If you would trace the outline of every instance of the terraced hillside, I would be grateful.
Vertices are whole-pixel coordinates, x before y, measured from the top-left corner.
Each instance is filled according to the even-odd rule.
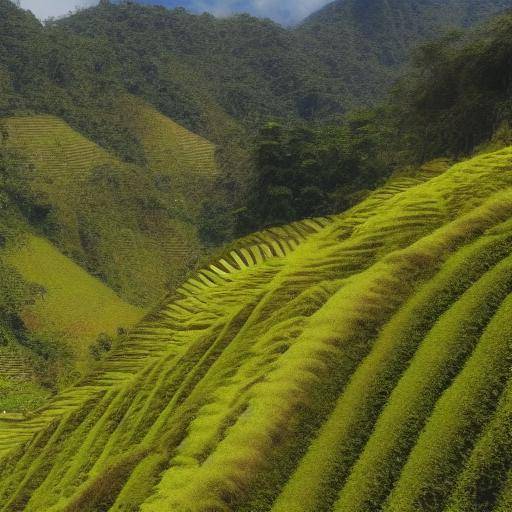
[[[427,167],[414,176],[397,177],[352,210],[328,219],[309,220],[251,236],[225,257],[197,274],[150,314],[94,373],[30,418],[0,418],[0,511],[157,511],[385,512],[507,512],[512,502],[512,326],[512,147],[494,153],[482,155],[441,172],[441,166]]]
[[[34,354],[27,349],[16,344],[12,339],[10,343],[5,344],[5,332],[0,332],[0,339],[3,343],[0,347],[0,412],[4,417],[8,414],[18,414],[22,411],[33,410],[39,407],[47,401],[51,394],[50,390],[41,385],[37,378],[34,361]]]
[[[81,135],[60,119],[47,115],[13,117],[4,120],[8,146],[24,155],[33,164],[34,170],[28,178],[32,193],[40,203],[30,218],[64,253],[104,281],[124,298],[137,305],[151,305],[165,293],[166,285],[179,281],[201,251],[197,233],[198,214],[217,172],[214,146],[204,139],[179,126],[139,100],[127,96],[121,108],[127,127],[141,143],[147,158],[147,166],[143,167],[126,163]]]
[[[127,96],[122,100],[123,110],[123,115],[126,126],[132,130],[137,139],[141,141],[150,168],[158,172],[177,173],[189,176],[195,174],[209,175],[218,173],[215,163],[215,146],[203,137],[191,132],[162,114],[141,99],[131,96]]]
[[[200,211],[200,207],[212,186],[215,178],[219,172],[215,159],[215,146],[203,137],[191,132],[162,114],[144,101],[132,96],[125,96],[121,102],[123,121],[125,126],[142,145],[149,167],[158,181],[160,188],[172,190],[172,200],[176,206],[189,215],[197,215]]]

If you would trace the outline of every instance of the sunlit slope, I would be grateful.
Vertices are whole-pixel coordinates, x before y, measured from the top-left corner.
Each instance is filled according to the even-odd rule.
[[[41,287],[41,293],[34,303],[25,308],[23,319],[28,329],[37,334],[67,343],[78,360],[78,367],[83,370],[89,358],[89,347],[100,333],[107,333],[113,336],[117,334],[117,329],[131,327],[142,318],[144,311],[121,300],[117,295],[98,279],[91,276],[61,253],[48,241],[37,236],[26,235],[22,241],[5,251],[4,257],[7,262],[20,272],[24,279]]]
[[[194,277],[150,315],[93,375],[55,399],[47,408],[27,420],[0,422],[0,511],[102,511],[187,512],[236,511],[309,512],[332,511],[505,512],[511,501],[511,403],[512,373],[512,148],[463,162],[438,175],[435,166],[413,176],[397,178],[345,214],[328,219],[309,220],[249,237],[237,249]]]
[[[8,135],[7,142],[9,146],[19,150],[32,161],[36,169],[32,177],[34,189],[49,196],[52,201],[65,213],[72,208],[74,198],[86,184],[92,170],[102,165],[116,165],[116,158],[75,131],[65,121],[53,116],[35,115],[8,118],[4,120],[6,130]],[[71,215],[70,222],[75,216]]]
[[[123,118],[127,128],[131,128],[137,139],[142,143],[148,163],[153,170],[170,174],[176,173],[188,176],[195,174],[216,174],[218,170],[215,163],[215,146],[204,138],[190,131],[162,114],[141,99],[131,96],[125,96],[121,102]]]
[[[167,285],[178,281],[200,252],[195,215],[190,211],[200,206],[199,195],[209,188],[214,171],[213,146],[203,139],[181,128],[154,111],[144,116],[144,105],[136,103],[142,115],[137,125],[140,129],[141,142],[147,150],[148,167],[127,164],[81,135],[60,119],[50,116],[20,116],[4,120],[8,145],[19,151],[35,165],[29,179],[31,189],[44,209],[30,221],[44,229],[63,252],[92,273],[99,276],[130,302],[144,305],[153,303],[163,295]],[[189,200],[185,198],[184,186],[185,172],[190,167],[195,175],[189,182]],[[170,168],[164,174],[163,167],[168,159]],[[174,134],[171,143],[166,143],[168,134]]]
[[[197,215],[202,202],[208,193],[218,172],[215,156],[215,146],[203,137],[191,132],[182,126],[163,115],[150,105],[142,100],[132,96],[125,96],[120,103],[123,121],[125,126],[142,145],[148,166],[155,176],[161,189],[170,191],[170,198],[175,208],[181,208],[189,215],[193,214]]]

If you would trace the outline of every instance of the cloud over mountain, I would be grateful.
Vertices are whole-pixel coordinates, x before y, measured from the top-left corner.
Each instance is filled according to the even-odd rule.
[[[218,16],[224,16],[239,12],[248,12],[256,16],[271,18],[284,24],[292,24],[299,21],[317,9],[328,3],[329,0],[200,0],[141,0],[140,3],[151,4],[160,4],[169,7],[183,7],[196,12],[210,12]],[[78,8],[90,6],[96,4],[98,0],[51,0],[21,0],[21,6],[32,11],[39,19],[45,19],[54,16],[62,16]]]
[[[269,17],[286,24],[297,22],[317,9],[329,2],[325,0],[283,0],[279,1],[273,0],[193,0],[189,2],[195,9],[212,12],[218,15],[227,15],[236,12],[249,12],[257,16]]]
[[[82,7],[86,7],[97,4],[97,0],[50,0],[52,1],[44,0],[21,0],[20,4],[22,8],[32,11],[39,19],[46,19],[50,17],[56,17],[68,14],[70,12]]]

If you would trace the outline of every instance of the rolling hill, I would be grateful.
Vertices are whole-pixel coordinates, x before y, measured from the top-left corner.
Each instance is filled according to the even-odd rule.
[[[512,147],[449,166],[439,162],[395,177],[350,211],[328,218],[311,219],[256,234],[237,243],[235,249],[195,275],[144,319],[93,373],[28,418],[0,417],[0,510],[7,512],[75,511],[276,512],[362,511],[411,512],[507,512],[512,502],[511,390],[512,238]]]
[[[26,412],[42,405],[52,394],[76,382],[82,375],[88,374],[94,361],[90,351],[100,337],[106,335],[113,339],[118,336],[118,331],[130,328],[144,316],[145,311],[124,301],[101,281],[92,276],[63,254],[47,240],[28,231],[19,233],[14,243],[7,244],[0,254],[0,263],[7,265],[32,287],[37,287],[36,293],[20,307],[14,331],[9,328],[9,321],[3,326],[4,316],[0,324],[0,410],[12,413]],[[2,283],[2,293],[9,291],[9,283]]]
[[[28,236],[24,241],[6,250],[3,259],[19,272],[26,281],[39,285],[43,291],[35,303],[26,307],[23,314],[24,323],[29,330],[49,338],[57,339],[69,346],[78,363],[78,369],[83,372],[88,368],[89,348],[101,332],[113,336],[117,335],[118,328],[126,328],[133,325],[143,317],[144,311],[123,301],[100,280],[91,276],[62,254],[45,239],[34,236]]]
[[[36,408],[55,390],[62,389],[88,372],[94,363],[91,352],[100,336],[116,337],[118,330],[130,327],[144,315],[145,311],[184,278],[204,250],[197,234],[202,203],[213,196],[211,190],[219,173],[215,158],[216,146],[172,121],[141,100],[126,94],[119,102],[119,119],[127,133],[140,141],[145,157],[145,164],[128,163],[76,131],[63,120],[55,116],[28,113],[3,118],[1,122],[2,144],[2,159],[0,230],[0,264],[5,264],[19,275],[18,281],[0,283],[2,293],[11,294],[23,282],[37,292],[29,298],[22,298],[17,312],[7,314],[0,304],[0,409],[19,412]]]

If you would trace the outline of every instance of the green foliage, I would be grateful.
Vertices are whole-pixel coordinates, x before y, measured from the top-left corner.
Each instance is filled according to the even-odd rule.
[[[27,413],[43,405],[48,398],[50,394],[48,390],[33,382],[27,381],[21,381],[0,378],[0,416],[5,411],[9,411],[9,413]]]
[[[391,115],[398,134],[397,142],[408,149],[413,159],[424,161],[440,155],[456,156],[469,153],[483,143],[489,142],[496,133],[495,143],[504,145],[508,143],[507,127],[512,121],[512,106],[510,102],[510,61],[512,53],[512,41],[511,37],[512,15],[508,14],[496,18],[476,31],[464,33],[453,33],[440,40],[423,45],[416,50],[412,68],[396,88],[391,103]]]
[[[5,36],[0,44],[0,67],[5,70],[6,89],[2,97],[4,107],[0,114],[5,116],[20,111],[32,111],[52,113],[63,117],[71,124],[87,134],[91,135],[103,146],[115,148],[117,152],[128,160],[143,161],[143,155],[140,148],[128,132],[123,129],[113,108],[121,89],[115,79],[115,68],[109,48],[101,41],[86,40],[61,31],[56,28],[51,31],[44,28],[34,16],[17,8],[8,0],[1,0],[0,5],[0,29]]]
[[[1,349],[10,370],[49,376],[48,386],[77,380],[67,358],[78,358],[87,370],[92,356],[95,370],[26,417],[16,414],[41,405],[44,393],[26,378],[15,402],[10,379],[0,379],[0,405],[7,404],[9,414],[0,415],[0,508],[1,512],[54,510],[299,512],[356,511],[458,511],[506,510],[510,499],[510,315],[512,215],[512,148],[482,155],[448,168],[444,161],[406,170],[370,193],[398,160],[412,156],[392,153],[398,115],[393,104],[375,113],[358,112],[338,125],[266,124],[253,151],[254,189],[245,210],[238,209],[246,193],[238,177],[245,163],[243,148],[227,156],[225,147],[236,147],[231,131],[219,153],[230,173],[218,176],[211,144],[167,120],[142,101],[118,92],[129,90],[157,104],[162,112],[189,119],[205,132],[237,128],[230,115],[252,127],[262,122],[259,116],[299,110],[287,116],[312,117],[339,96],[320,91],[322,77],[288,56],[292,34],[272,24],[243,16],[224,20],[132,5],[112,6],[104,3],[43,29],[32,17],[18,19],[20,28],[33,35],[19,51],[31,59],[31,40],[40,42],[41,69],[10,60],[7,69],[19,82],[0,79],[3,107],[13,101],[48,110],[62,104],[75,124],[80,120],[97,141],[134,160],[142,150],[146,167],[129,165],[96,146],[53,116],[14,116],[6,125],[9,144],[20,144],[28,154],[48,153],[33,166],[18,157],[11,145],[0,159],[0,180],[6,234],[0,267],[1,307],[8,340]],[[238,230],[283,223],[239,240],[177,288],[136,327],[112,343],[118,325],[130,325],[142,315],[30,229],[49,235],[85,266],[140,301],[171,263],[181,257],[185,273],[198,253],[177,253],[182,241],[170,231],[192,241],[191,226],[198,226],[204,245],[213,246],[229,238],[232,209],[239,215]],[[79,63],[66,63],[77,41],[110,57],[90,90]],[[109,118],[106,132],[94,128],[95,94],[106,99],[102,123],[117,104],[120,114]],[[442,42],[422,51],[424,64],[432,68],[432,55],[446,54],[446,63],[460,50]],[[13,346],[31,352],[35,362],[27,371],[14,356]],[[401,61],[385,44],[378,57],[384,67]],[[114,137],[118,125],[133,137],[125,150]],[[112,79],[112,98],[94,88]],[[389,8],[389,1],[370,10],[370,16]],[[364,2],[346,2],[353,9],[370,6]],[[85,110],[75,110],[78,92]],[[31,212],[47,204],[52,210]],[[508,139],[504,124],[499,137]]]
[[[384,5],[368,5],[366,0],[334,2],[295,29],[286,29],[270,21],[243,15],[217,19],[210,15],[192,15],[181,9],[172,10],[129,2],[113,3],[82,10],[67,18],[49,21],[44,27],[31,15],[18,9],[8,0],[1,0],[0,5],[1,34],[6,34],[0,45],[0,112],[4,115],[25,110],[49,113],[62,117],[72,126],[104,147],[111,148],[125,159],[142,164],[145,156],[140,143],[124,126],[117,107],[119,99],[126,92],[144,98],[165,114],[218,143],[232,143],[239,128],[233,118],[245,126],[256,127],[269,118],[331,119],[333,115],[382,97],[415,43],[439,33],[446,25],[459,27],[474,23],[510,5],[507,0],[478,0],[469,7],[460,0],[450,0],[432,9],[431,2],[395,0]]]
[[[384,179],[390,168],[379,148],[379,137],[371,113],[354,113],[341,125],[299,126],[287,127],[274,122],[263,127],[253,149],[254,184],[251,188],[248,210],[239,222],[238,231],[242,233],[272,225],[288,223],[302,218],[333,214],[347,209],[355,200],[350,198],[362,190],[372,189]]]
[[[88,348],[90,352],[92,357],[97,361],[101,360],[104,355],[109,352],[112,348],[113,343],[113,339],[106,333],[101,333],[98,337],[95,343]]]
[[[0,310],[4,318],[13,315],[19,315],[22,311],[24,306],[31,303],[34,299],[38,290],[37,286],[31,285],[24,280],[19,272],[12,267],[0,260]]]
[[[2,150],[5,155],[2,176],[6,176],[11,207],[36,231],[50,240],[64,253],[92,274],[101,278],[113,289],[132,303],[146,305],[157,300],[167,291],[166,282],[175,282],[191,267],[200,250],[196,229],[201,206],[216,175],[213,145],[169,120],[146,105],[126,100],[127,108],[133,108],[137,124],[132,124],[131,117],[123,122],[139,135],[148,156],[150,168],[125,163],[78,133],[60,119],[50,116],[16,116],[5,120],[6,140]],[[157,133],[156,146],[149,142]],[[11,210],[6,216],[11,219],[15,216]],[[170,154],[175,161],[166,158]]]
[[[442,2],[434,2],[430,0],[389,0],[385,2],[377,2],[370,0],[338,0],[328,4],[305,20],[297,31],[328,69],[328,83],[323,84],[330,90],[341,91],[350,107],[371,104],[384,97],[392,84],[402,73],[403,67],[409,58],[409,52],[418,44],[440,36],[446,31],[476,24],[512,6],[510,0],[479,0],[468,2],[464,0],[446,0]],[[336,103],[334,95],[323,94],[320,88],[312,91],[309,108],[315,112],[330,115]]]
[[[26,154],[8,147],[5,141],[9,139],[6,128],[2,137],[3,143],[0,147],[0,200],[3,204],[0,213],[0,224],[7,238],[9,234],[13,235],[16,228],[16,217],[19,212],[32,226],[42,233],[50,236],[55,233],[56,227],[54,223],[54,209],[47,195],[43,192],[35,190],[30,186],[36,173],[34,165],[29,162]]]
[[[389,150],[397,136],[396,123],[366,114],[355,114],[340,125],[299,125],[297,119],[327,120],[386,89],[389,72],[403,62],[407,49],[421,37],[436,34],[446,14],[455,26],[472,23],[496,10],[493,2],[478,1],[478,10],[470,13],[455,0],[433,13],[427,8],[395,2],[386,7],[372,6],[368,18],[371,26],[361,25],[361,12],[368,7],[355,1],[343,6],[335,3],[294,30],[244,15],[223,19],[131,3],[107,4],[77,12],[72,16],[42,25],[32,16],[5,0],[0,1],[1,31],[7,35],[0,44],[0,104],[3,115],[13,115],[21,127],[20,113],[52,113],[103,148],[113,150],[121,159],[151,168],[152,178],[104,155],[94,167],[76,159],[79,144],[84,155],[86,143],[56,130],[57,146],[51,140],[53,133],[29,149],[33,156],[49,146],[58,153],[61,142],[66,150],[55,160],[50,158],[36,170],[40,173],[69,165],[117,176],[107,187],[100,179],[87,181],[82,198],[71,197],[67,205],[56,204],[54,187],[26,187],[26,183],[16,183],[17,204],[34,228],[57,244],[61,250],[135,304],[148,304],[163,292],[165,281],[172,287],[194,266],[204,245],[209,249],[231,239],[233,228],[240,235],[265,226],[286,223],[303,217],[336,213],[352,205],[391,172]],[[254,175],[251,180],[244,136],[270,118],[292,120],[292,128],[285,127],[277,139],[265,141],[265,130],[256,145]],[[215,174],[213,148],[206,140],[184,135],[140,99],[221,145],[218,153],[221,170],[216,186],[186,170]],[[112,249],[135,240],[120,259],[123,269],[110,267]],[[405,28],[387,31],[393,17],[414,21],[415,30]],[[135,270],[149,267],[175,269],[166,273]],[[125,184],[131,184],[134,197],[126,204]],[[180,145],[189,148],[186,158],[176,158]],[[105,212],[107,202],[113,202],[112,217]],[[24,132],[32,137],[30,117]],[[163,240],[173,240],[172,247],[163,247]],[[148,246],[159,245],[154,257]],[[138,194],[150,190],[150,200]],[[364,93],[362,84],[373,82]],[[350,75],[352,84],[340,78]],[[146,279],[153,283],[143,291]],[[421,137],[434,143],[434,136]],[[107,230],[106,217],[113,222]]]

